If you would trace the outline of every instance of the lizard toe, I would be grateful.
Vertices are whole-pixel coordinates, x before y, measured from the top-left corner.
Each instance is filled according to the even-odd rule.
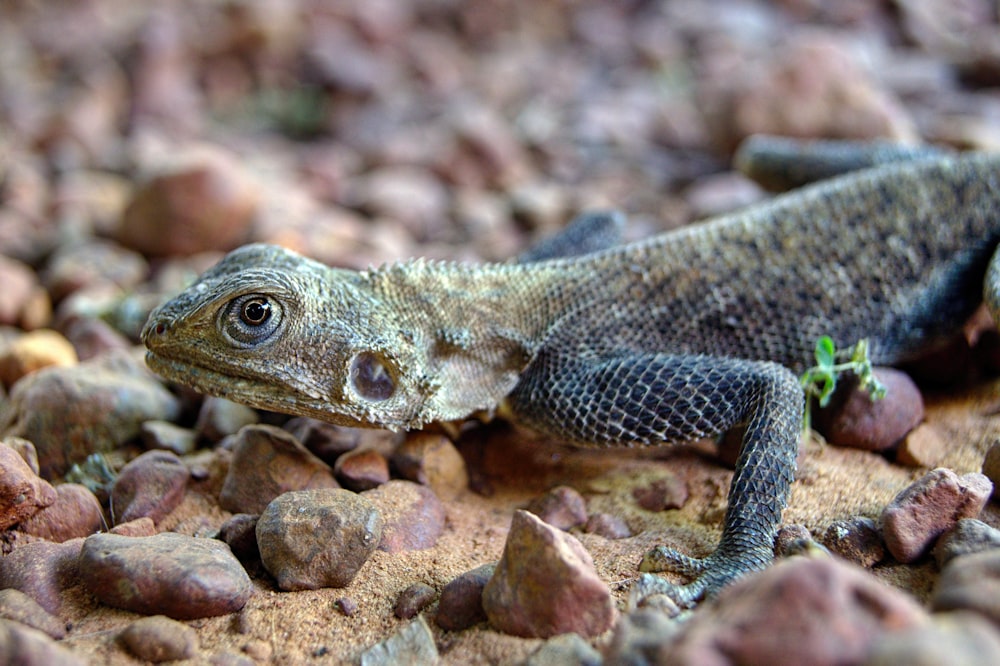
[[[746,574],[766,568],[773,558],[773,553],[769,548],[749,549],[736,553],[719,550],[704,558],[693,558],[673,549],[661,546],[650,550],[644,557],[639,569],[643,573],[634,587],[629,601],[635,605],[643,605],[646,600],[656,595],[664,595],[681,608],[691,608],[703,599],[714,597],[727,585]],[[673,583],[649,572],[669,572],[693,578],[691,582],[684,584]]]

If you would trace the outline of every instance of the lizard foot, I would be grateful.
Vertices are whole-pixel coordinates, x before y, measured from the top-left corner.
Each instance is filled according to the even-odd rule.
[[[743,575],[766,568],[774,557],[770,548],[753,549],[735,553],[718,550],[704,558],[693,558],[673,549],[660,546],[649,551],[644,557],[638,568],[643,572],[633,589],[629,601],[635,606],[655,595],[664,595],[681,608],[691,608],[700,600],[716,596],[721,589]],[[670,572],[693,578],[691,582],[684,584],[672,583],[658,576],[652,575],[651,572]]]

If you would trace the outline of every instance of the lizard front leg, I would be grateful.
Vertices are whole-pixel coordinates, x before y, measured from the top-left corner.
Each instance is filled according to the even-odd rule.
[[[802,418],[803,394],[798,381],[791,371],[778,364],[717,357],[634,353],[571,357],[542,350],[511,395],[513,413],[533,427],[576,441],[613,445],[677,442],[715,435],[743,422],[747,427],[731,487],[721,540],[715,552],[703,559],[694,559],[665,548],[656,548],[644,559],[644,570],[670,570],[695,577],[688,585],[675,585],[657,577],[643,577],[639,594],[665,593],[681,606],[690,606],[705,596],[712,596],[734,578],[765,567],[773,558],[773,541],[793,480]]]

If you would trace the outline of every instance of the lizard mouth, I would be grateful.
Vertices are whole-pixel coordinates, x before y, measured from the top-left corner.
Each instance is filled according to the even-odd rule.
[[[205,366],[165,357],[147,349],[145,358],[147,366],[154,372],[169,380],[189,386],[199,392],[227,399],[263,409],[281,408],[267,399],[266,389],[262,389],[259,383],[250,378],[239,377],[228,373],[224,374]]]

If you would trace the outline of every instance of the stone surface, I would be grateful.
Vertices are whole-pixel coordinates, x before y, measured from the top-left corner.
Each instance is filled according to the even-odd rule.
[[[690,495],[686,483],[676,475],[668,474],[647,484],[633,489],[632,494],[639,506],[649,511],[660,511],[682,508]]]
[[[908,433],[901,443],[896,453],[896,462],[906,466],[933,468],[939,465],[945,458],[950,447],[933,426],[925,423],[921,423]]]
[[[397,598],[394,607],[394,614],[397,618],[404,619],[411,619],[424,609],[433,601],[436,594],[434,588],[424,583],[414,583],[403,590]]]
[[[461,631],[487,619],[482,602],[483,589],[492,577],[497,566],[491,563],[482,565],[459,575],[447,583],[441,591],[435,622],[440,628],[451,631]]]
[[[900,631],[886,633],[875,640],[861,666],[895,666],[903,664],[910,666],[986,666],[1000,662],[1000,632],[997,627],[981,617],[969,612],[952,612],[932,614],[930,626],[911,627]]]
[[[525,508],[545,522],[564,531],[583,525],[587,520],[587,509],[586,502],[582,495],[573,488],[566,486],[558,486],[531,501]]]
[[[363,449],[358,448],[343,454],[336,461],[334,468],[335,477],[342,486],[352,491],[359,492],[372,489],[388,481],[390,477],[388,460],[376,450],[367,448]]]
[[[988,477],[994,485],[994,490],[993,497],[998,497],[997,488],[1000,483],[1000,441],[994,441],[990,446],[986,454],[982,467],[982,473]]]
[[[199,437],[209,442],[218,442],[227,436],[237,434],[243,427],[255,424],[259,421],[259,417],[254,409],[220,398],[209,396],[203,402],[194,428]]]
[[[21,523],[18,529],[23,532],[55,542],[61,542],[75,538],[88,536],[102,529],[105,525],[102,507],[94,494],[82,484],[65,483],[54,487],[57,497],[55,503],[37,513],[27,520]]]
[[[391,636],[361,653],[360,660],[361,666],[394,666],[398,664],[406,664],[414,666],[432,666],[438,663],[439,655],[431,632],[422,615],[401,628]]]
[[[288,491],[339,487],[329,466],[324,463],[306,449],[289,433],[273,426],[255,425],[245,427],[238,432],[233,449],[233,457],[219,496],[220,506],[225,510],[237,513],[261,514],[273,499]]]
[[[63,638],[66,634],[66,627],[64,623],[47,611],[33,599],[19,590],[12,588],[0,589],[0,618],[17,622],[38,630],[57,640]]]
[[[198,649],[198,637],[194,629],[178,621],[161,615],[139,619],[124,628],[119,635],[119,640],[136,656],[146,661],[157,663],[168,661],[194,658]]]
[[[995,548],[990,550],[954,558],[943,568],[931,599],[931,608],[936,611],[968,610],[976,612],[991,620],[996,627],[1000,627],[1000,549]]]
[[[864,568],[870,568],[885,558],[885,551],[876,522],[866,516],[858,516],[845,520],[835,521],[828,526],[820,540],[822,544],[832,552]]]
[[[341,455],[358,447],[365,438],[377,431],[335,425],[304,417],[298,417],[290,420],[284,424],[283,428],[289,432],[311,452],[328,464],[332,466]]]
[[[43,275],[44,284],[55,301],[61,301],[74,292],[101,284],[111,284],[124,290],[134,288],[148,275],[149,265],[143,256],[110,241],[94,239],[86,242],[61,245],[47,263]]]
[[[0,283],[5,287],[0,293],[0,325],[16,325],[28,331],[50,324],[52,305],[47,292],[40,284],[33,270],[28,265],[0,253]],[[33,219],[32,224],[37,223]]]
[[[149,537],[128,537],[112,534],[93,535],[85,540],[79,562],[80,577],[86,589],[103,603],[113,607],[148,615],[162,614],[177,619],[196,619],[235,612],[244,606],[253,590],[249,577],[226,545],[216,540],[191,537],[173,533],[162,533]]]
[[[933,550],[933,555],[938,566],[942,568],[953,559],[958,556],[1000,548],[1000,530],[976,519],[966,518],[960,520],[939,538]]]
[[[550,637],[561,633],[575,632],[585,636],[595,636],[610,628],[618,615],[609,589],[596,572],[590,555],[575,538],[546,524],[528,512],[519,510],[515,512],[503,553],[493,576],[483,591],[483,606],[492,626],[503,632],[525,637]]]
[[[939,468],[929,472],[899,493],[884,510],[880,520],[883,538],[890,553],[898,560],[905,563],[913,562],[929,551],[936,539],[963,518],[972,518],[977,516],[989,498],[993,485],[983,474],[969,473],[960,477],[949,469]]]
[[[55,489],[47,482],[36,475],[16,450],[0,442],[0,530],[4,530],[31,517],[42,509],[55,503],[58,497]]]
[[[22,666],[86,666],[86,660],[73,654],[70,650],[58,644],[42,632],[17,622],[6,620],[0,620],[0,663]]]
[[[143,446],[150,450],[162,450],[169,451],[179,456],[193,452],[196,447],[196,434],[193,430],[181,427],[169,422],[149,420],[143,423],[141,427],[141,435]]]
[[[642,607],[621,617],[614,627],[611,639],[605,650],[605,664],[669,664],[669,646],[679,632],[681,625],[659,610],[647,607]],[[721,661],[719,665],[729,664],[729,661]]]
[[[258,519],[258,515],[242,514],[235,514],[220,526],[218,538],[226,543],[240,562],[246,567],[254,563],[260,564],[260,551],[257,543],[256,526]]]
[[[433,547],[444,530],[446,517],[444,507],[439,499],[428,487],[402,480],[393,480],[361,494],[378,508],[383,520],[382,536],[377,548],[392,553],[411,550],[420,550]]]
[[[590,515],[584,527],[584,532],[596,534],[608,539],[620,539],[632,536],[632,531],[626,522],[620,517],[613,514],[599,512]]]
[[[437,433],[421,432],[410,432],[393,454],[390,462],[402,478],[429,486],[438,497],[446,501],[454,499],[468,488],[468,474],[464,460],[453,443],[446,437]]]
[[[190,475],[189,469],[177,455],[168,451],[149,451],[137,457],[123,467],[112,488],[111,503],[116,522],[127,522],[147,515],[157,524],[179,505],[183,498]]]
[[[837,396],[827,412],[815,421],[818,428],[829,442],[842,446],[872,451],[886,451],[899,444],[924,418],[924,406],[922,396],[912,379],[902,371],[881,367],[875,369],[875,375],[887,390],[885,397],[873,401],[866,391],[856,387],[848,389],[845,394]]]
[[[46,541],[37,541],[20,545],[11,552],[0,559],[0,589],[12,588],[20,591],[33,599],[48,612],[56,615],[60,613],[63,603],[62,594],[64,590],[78,581],[77,562],[83,540],[75,539],[59,544]]]
[[[579,635],[574,633],[570,633],[557,636],[548,640],[532,654],[525,663],[525,666],[600,666],[604,663],[599,653]]]
[[[0,383],[10,388],[22,377],[48,366],[71,366],[79,362],[76,351],[70,342],[58,332],[46,329],[38,329],[24,334],[5,344],[0,344]]]
[[[346,587],[375,550],[382,535],[383,521],[376,506],[363,496],[341,489],[325,488],[284,493],[269,504],[259,518],[256,528],[257,541],[264,566],[283,590],[317,589],[323,587]]]

